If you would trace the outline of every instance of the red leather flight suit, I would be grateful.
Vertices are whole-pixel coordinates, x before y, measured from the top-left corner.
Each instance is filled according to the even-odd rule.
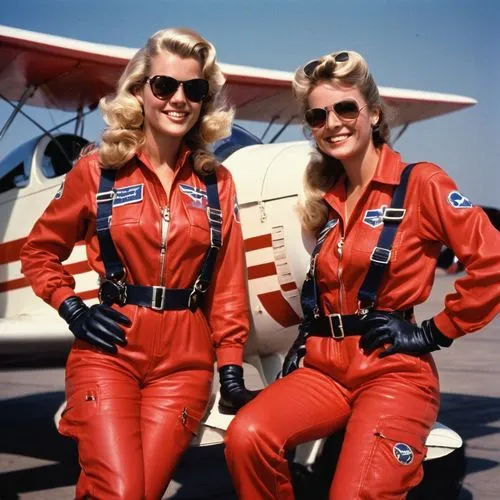
[[[66,365],[66,387],[67,405],[59,427],[60,433],[77,439],[82,470],[75,497],[135,499],[159,499],[166,488],[181,454],[188,446],[205,411],[211,391],[214,356],[219,366],[242,363],[242,349],[248,333],[248,317],[241,227],[235,216],[235,189],[230,173],[222,166],[217,170],[218,188],[223,220],[223,246],[219,253],[214,277],[202,310],[159,311],[134,305],[113,306],[131,319],[133,325],[126,329],[127,347],[118,347],[118,355],[109,355],[80,340],[74,342]],[[118,171],[114,189],[143,185],[142,197],[138,200],[139,187],[132,202],[113,206],[111,235],[127,273],[127,284],[162,285],[171,288],[188,288],[193,284],[210,241],[205,197],[193,191],[192,187],[205,191],[205,185],[192,170],[188,149],[183,149],[179,157],[171,190],[168,198],[146,155],[140,153]],[[55,308],[74,293],[75,281],[62,264],[78,241],[85,240],[89,266],[103,277],[104,269],[95,228],[96,198],[100,176],[97,154],[92,154],[79,160],[67,175],[61,197],[53,200],[34,227],[21,254],[23,271],[37,294]],[[166,257],[163,273],[160,253],[162,208],[170,207]]]
[[[239,497],[244,500],[291,499],[293,495],[285,451],[301,443],[323,437],[346,426],[346,436],[330,491],[330,498],[337,500],[371,499],[376,500],[400,499],[421,480],[426,438],[436,418],[439,406],[439,389],[437,372],[431,355],[417,356],[398,354],[379,359],[380,348],[368,355],[359,348],[359,336],[339,340],[317,337],[307,338],[304,366],[270,386],[237,414],[226,435],[226,457]],[[380,289],[376,310],[403,310],[424,302],[430,293],[441,242],[452,248],[467,270],[467,275],[456,282],[456,292],[446,296],[444,310],[433,319],[441,332],[452,339],[479,329],[493,318],[499,309],[500,237],[480,207],[456,208],[460,195],[455,195],[448,201],[449,194],[458,190],[452,180],[437,166],[425,162],[414,168],[410,178],[405,205],[407,212],[396,234],[391,261]],[[322,313],[354,314],[357,310],[357,295],[368,269],[370,255],[376,244],[382,228],[381,220],[367,218],[367,211],[390,205],[394,185],[398,184],[403,166],[399,154],[384,146],[373,178],[346,224],[344,179],[340,179],[324,197],[331,209],[331,217],[340,221],[329,233],[319,253],[316,269]]]

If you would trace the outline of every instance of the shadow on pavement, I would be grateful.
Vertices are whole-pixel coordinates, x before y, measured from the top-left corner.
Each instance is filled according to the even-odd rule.
[[[58,434],[53,423],[53,416],[64,398],[64,392],[57,391],[0,401],[0,454],[14,455],[45,460],[53,463],[39,465],[21,470],[16,462],[16,471],[0,473],[0,500],[18,499],[23,492],[41,491],[75,484],[79,473],[76,448],[73,441]],[[171,498],[180,499],[235,499],[229,475],[225,466],[222,446],[190,449],[183,458],[173,479],[181,486]],[[491,424],[500,420],[500,398],[455,394],[443,394],[439,420],[459,433],[465,440],[477,437],[489,435],[500,432]],[[467,473],[491,469],[498,465],[496,461],[476,458],[467,458]],[[460,496],[460,500],[468,500],[473,496],[464,490]]]

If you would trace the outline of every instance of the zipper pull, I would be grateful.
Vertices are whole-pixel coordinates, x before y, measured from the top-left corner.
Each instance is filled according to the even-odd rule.
[[[338,241],[337,246],[339,257],[340,258],[342,257],[343,253],[344,238],[343,237]]]
[[[170,222],[170,211],[169,206],[167,206],[162,208],[162,216],[165,222]]]

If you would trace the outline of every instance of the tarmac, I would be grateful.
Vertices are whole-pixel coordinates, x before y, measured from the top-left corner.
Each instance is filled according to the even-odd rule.
[[[58,434],[53,423],[53,415],[64,398],[64,363],[61,359],[37,361],[4,359],[0,358],[0,500],[56,500],[73,498],[74,488],[79,472],[75,446],[71,440]],[[500,339],[500,317],[497,318],[481,331],[459,339],[448,349],[435,353],[441,381],[442,403],[438,420],[458,432],[466,442],[467,472],[459,500],[498,500],[500,496],[500,369],[499,365]],[[177,470],[164,498],[197,500],[204,499],[232,500],[236,498],[225,466],[222,445],[205,448],[192,448],[186,453]],[[457,276],[438,274],[429,301],[417,308],[417,318],[420,322],[441,310],[444,296],[453,290],[453,283]]]

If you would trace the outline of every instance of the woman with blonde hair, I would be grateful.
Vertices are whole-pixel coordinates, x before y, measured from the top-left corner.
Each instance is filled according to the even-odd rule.
[[[317,58],[296,71],[293,88],[317,148],[306,170],[306,202],[299,208],[303,228],[317,233],[317,241],[301,294],[304,316],[299,336],[286,357],[283,368],[284,377],[267,388],[235,417],[226,434],[226,459],[241,500],[293,499],[293,492],[285,453],[299,444],[327,436],[345,428],[345,437],[329,493],[331,499],[402,499],[421,479],[426,440],[439,409],[439,382],[431,352],[450,345],[458,337],[481,328],[494,318],[500,308],[498,280],[500,237],[481,208],[472,205],[443,170],[429,162],[407,165],[388,144],[389,129],[379,92],[363,58],[353,51],[340,51]],[[455,292],[446,297],[443,311],[417,326],[412,307],[425,301],[430,292],[442,243],[451,248],[465,266],[467,274],[456,281]],[[303,368],[298,364],[305,351]]]
[[[243,386],[242,353],[249,329],[242,235],[237,216],[235,187],[228,171],[219,165],[208,149],[208,144],[229,134],[232,118],[221,93],[225,79],[215,61],[214,46],[189,29],[168,29],[155,33],[130,61],[119,81],[116,93],[103,99],[100,104],[107,124],[100,147],[83,155],[68,174],[63,185],[30,234],[21,254],[23,272],[37,294],[58,311],[76,337],[65,368],[67,405],[59,425],[60,432],[77,440],[81,473],[76,490],[76,498],[160,499],[179,459],[197,431],[211,393],[214,360],[219,366],[222,404],[227,411],[235,411],[255,395]],[[100,275],[99,304],[88,307],[83,300],[92,294],[75,291],[75,279],[62,264],[79,241],[85,242],[90,267]]]

